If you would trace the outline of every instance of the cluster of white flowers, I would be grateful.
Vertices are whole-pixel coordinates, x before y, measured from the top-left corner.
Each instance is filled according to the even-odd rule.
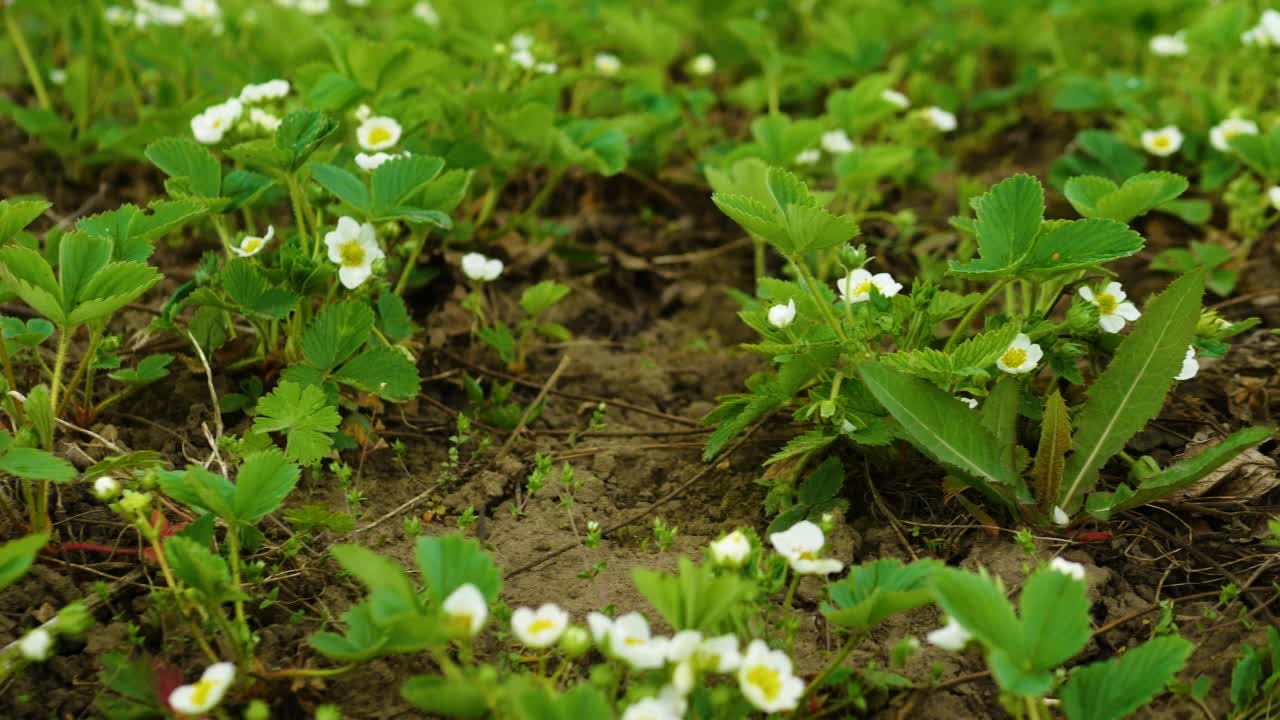
[[[216,144],[222,141],[226,135],[244,115],[247,106],[250,125],[267,132],[274,132],[281,122],[279,115],[257,106],[280,101],[287,97],[291,89],[290,83],[282,79],[274,79],[264,83],[246,85],[237,96],[207,108],[191,120],[190,126],[195,139],[204,144]]]
[[[277,6],[290,9],[295,9],[304,14],[311,15],[320,15],[328,13],[330,9],[330,0],[275,0]]]
[[[476,282],[489,282],[499,278],[504,268],[504,263],[500,259],[488,257],[480,253],[472,252],[463,256],[461,260],[461,266],[464,274],[470,279]]]
[[[1224,153],[1231,152],[1230,141],[1234,138],[1241,135],[1256,135],[1260,131],[1256,122],[1242,118],[1232,117],[1222,121],[1210,129],[1209,137],[1211,145],[1217,150]]]
[[[1280,12],[1273,9],[1269,9],[1263,12],[1258,24],[1244,31],[1241,36],[1242,43],[1247,46],[1270,47],[1280,45]]]
[[[1185,32],[1179,31],[1174,34],[1159,34],[1152,37],[1149,42],[1149,48],[1152,53],[1158,56],[1170,57],[1187,55],[1189,50],[1185,37]]]
[[[953,618],[948,618],[944,626],[928,633],[926,638],[929,643],[948,651],[960,651],[973,637],[971,631],[960,624]],[[1061,573],[1078,582],[1085,582],[1086,576],[1086,570],[1082,564],[1056,557],[1050,561],[1048,568],[1052,571]],[[1055,515],[1062,510],[1055,508]]]
[[[531,34],[520,32],[513,35],[509,41],[509,45],[499,44],[495,46],[495,52],[502,54],[509,52],[509,58],[512,63],[526,70],[531,70],[542,74],[553,75],[558,72],[559,66],[555,62],[544,61],[540,62],[534,54],[534,39]]]
[[[1099,326],[1105,333],[1118,333],[1127,322],[1137,321],[1141,314],[1134,304],[1126,301],[1127,296],[1119,282],[1110,282],[1103,288],[1096,291],[1088,287],[1079,288],[1079,295],[1087,302],[1097,307],[1099,314]]]
[[[347,289],[355,289],[365,282],[372,274],[372,267],[375,262],[384,258],[385,254],[378,245],[374,227],[368,223],[360,224],[351,217],[343,216],[338,221],[335,230],[328,232],[324,239],[330,261],[339,265],[339,280]]]
[[[119,26],[132,23],[139,29],[144,29],[150,26],[169,27],[177,27],[186,24],[189,19],[211,24],[214,31],[218,33],[222,32],[222,10],[217,0],[184,0],[178,5],[171,5],[153,0],[135,0],[133,12],[116,4],[104,8],[104,19],[110,24]]]
[[[1172,125],[1161,128],[1145,130],[1141,135],[1141,143],[1144,149],[1150,154],[1162,157],[1170,156],[1179,150],[1183,142],[1183,135],[1178,127]]]

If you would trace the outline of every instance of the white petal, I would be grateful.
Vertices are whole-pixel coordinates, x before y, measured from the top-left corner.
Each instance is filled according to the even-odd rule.
[[[365,282],[373,274],[370,267],[367,263],[359,266],[341,266],[339,270],[339,279],[344,286],[349,289],[355,289]]]
[[[1125,326],[1125,319],[1118,314],[1103,315],[1099,319],[1099,325],[1102,330],[1107,333],[1117,333]]]

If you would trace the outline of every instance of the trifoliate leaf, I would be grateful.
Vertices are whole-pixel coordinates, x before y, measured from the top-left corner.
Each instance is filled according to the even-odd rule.
[[[1190,642],[1177,636],[1164,636],[1155,638],[1113,659],[1074,669],[1059,693],[1063,711],[1069,720],[1118,720],[1128,716],[1160,693],[1182,667],[1194,648]]]
[[[562,300],[570,291],[569,287],[551,280],[545,280],[526,289],[520,299],[520,305],[530,317],[537,317]]]
[[[379,347],[362,352],[345,364],[331,376],[334,380],[391,401],[402,402],[412,399],[417,394],[420,382],[416,366],[398,347]]]
[[[221,194],[221,166],[216,157],[204,146],[190,138],[168,138],[154,142],[146,148],[145,154],[148,159],[170,177],[181,181],[192,194],[204,198],[218,198]]]
[[[272,319],[283,319],[296,307],[299,299],[297,295],[286,289],[272,286],[253,261],[241,258],[234,258],[227,263],[222,274],[223,287],[229,297],[238,305],[253,314]]]
[[[374,323],[373,311],[366,305],[352,300],[326,306],[315,317],[303,336],[303,353],[308,363],[325,371],[332,370],[356,352],[368,339]]]
[[[141,360],[136,367],[117,371],[110,374],[110,378],[132,385],[145,385],[156,381],[168,376],[169,372],[167,368],[174,358],[171,354],[163,353],[148,356]]]
[[[251,453],[244,460],[237,476],[235,496],[233,507],[236,519],[246,525],[254,525],[268,514],[276,510],[296,484],[300,473],[299,467],[285,458],[285,454],[276,449]],[[270,400],[269,396],[259,402],[259,409]],[[293,444],[293,431],[290,431],[290,444]],[[329,411],[336,417],[336,412],[326,406]],[[316,389],[308,387],[304,391]]]
[[[253,430],[258,433],[281,432],[287,433],[286,455],[304,465],[310,465],[324,456],[333,445],[329,435],[337,431],[340,417],[337,411],[328,401],[322,389],[313,385],[300,385],[294,382],[284,381],[272,393],[260,399],[257,406],[258,416],[254,419]]]

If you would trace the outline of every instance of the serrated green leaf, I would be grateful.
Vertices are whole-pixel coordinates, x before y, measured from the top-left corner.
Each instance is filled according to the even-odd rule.
[[[283,452],[273,449],[250,454],[244,460],[237,476],[233,508],[235,519],[245,525],[253,526],[264,517],[278,508],[297,483],[300,473],[299,467],[288,460]],[[319,421],[311,417],[309,424],[314,427]],[[259,410],[267,399],[263,398],[259,403]],[[309,387],[304,390],[315,390]]]
[[[0,243],[7,243],[15,235],[24,229],[51,207],[51,203],[45,200],[18,200],[8,199],[0,201]]]
[[[290,112],[281,122],[274,133],[274,146],[288,155],[288,169],[296,171],[325,138],[338,128],[337,121],[320,112],[308,110]]]
[[[1020,598],[1022,641],[1020,659],[1031,669],[1047,671],[1057,667],[1079,653],[1090,640],[1089,600],[1085,583],[1057,570],[1043,568],[1031,574],[1024,585]]]
[[[759,201],[744,195],[736,195],[715,193],[711,198],[721,211],[749,232],[771,243],[785,254],[790,254],[793,248],[786,231],[780,212],[774,210]]]
[[[834,456],[828,458],[811,473],[800,485],[797,490],[797,498],[800,503],[809,506],[817,505],[836,497],[843,486],[845,475],[844,467],[839,458]]]
[[[76,308],[88,283],[109,263],[112,253],[113,245],[110,239],[78,232],[74,232],[63,236],[58,248],[59,258],[58,266],[59,284],[61,291],[61,303],[64,308]]]
[[[459,533],[436,537],[420,537],[415,544],[415,555],[417,563],[422,572],[422,578],[432,605],[439,608],[454,591],[466,584],[474,585],[489,603],[497,602],[501,591],[502,581],[501,572],[490,555],[486,553],[475,540],[462,537]]]
[[[956,272],[977,272],[986,273],[1012,271],[1032,250],[1044,216],[1044,203],[1043,188],[1033,176],[1022,174],[1007,178],[994,186],[985,194],[973,199],[972,205],[976,213],[976,227],[981,260],[962,265],[952,262],[951,269]]]
[[[111,262],[94,275],[78,294],[77,304],[67,316],[67,324],[73,326],[109,316],[135,300],[161,280],[161,275],[156,269],[146,264],[134,262]]]
[[[38,533],[15,539],[0,545],[0,589],[4,589],[22,576],[34,561],[36,555],[47,543],[49,539],[48,533]]]
[[[1098,204],[1104,197],[1118,190],[1119,186],[1108,178],[1092,175],[1078,175],[1067,180],[1063,187],[1063,194],[1080,215],[1089,218],[1098,216]]]
[[[1195,647],[1189,642],[1175,635],[1155,638],[1113,659],[1074,669],[1059,694],[1063,711],[1069,720],[1120,720],[1152,700],[1175,677]]]
[[[419,607],[417,592],[407,573],[398,563],[363,546],[346,544],[332,546],[331,553],[342,568],[360,580],[370,590],[370,602],[371,618],[375,624],[384,624],[406,614],[415,612]]]
[[[1064,473],[1062,494],[1056,504],[1071,514],[1096,483],[1099,470],[1108,459],[1123,449],[1129,438],[1144,428],[1159,411],[1180,369],[1200,315],[1200,305],[1204,290],[1204,271],[1194,271],[1176,280],[1162,293],[1151,300],[1129,334],[1121,343],[1110,364],[1089,390],[1087,399],[1076,414],[1074,451],[1068,459]]]
[[[317,314],[304,334],[302,343],[304,356],[310,364],[325,371],[330,371],[347,359],[366,343],[374,323],[373,311],[366,305],[352,300],[326,306]]]
[[[907,376],[880,363],[866,362],[859,366],[863,381],[874,396],[903,427],[917,449],[949,467],[959,471],[979,489],[993,498],[1008,503],[1010,491],[1016,491],[1021,484],[1006,453],[1001,452],[998,440],[981,424],[973,422],[972,409],[928,382]]]
[[[447,213],[453,211],[464,199],[474,172],[473,170],[454,169],[445,172],[436,178],[425,188],[420,199],[419,204],[426,209]]]
[[[333,379],[361,390],[395,402],[403,402],[411,399],[417,395],[420,382],[416,366],[400,349],[392,347],[380,347],[368,350],[351,359],[332,375]]]
[[[76,477],[77,473],[74,467],[64,459],[42,450],[24,447],[12,447],[0,455],[0,473],[26,479],[43,480],[59,483],[70,481]]]
[[[406,305],[402,297],[393,293],[382,293],[378,299],[378,318],[382,332],[389,339],[393,341],[400,341],[410,338],[414,334],[416,327],[409,313]]]
[[[1018,652],[1022,646],[1021,628],[1012,606],[1002,590],[988,577],[952,568],[937,568],[931,575],[927,584],[934,599],[942,610],[954,621],[958,623],[986,646],[1001,649],[1007,652]]]
[[[696,566],[688,558],[680,557],[676,575],[636,567],[632,569],[632,578],[637,589],[675,630],[698,630],[706,634],[713,634],[723,630],[737,606],[748,599],[752,591],[751,585],[735,575],[716,575],[708,565]]]
[[[1047,232],[1040,238],[1022,266],[1023,272],[1032,273],[1058,272],[1089,267],[1132,255],[1143,247],[1143,238],[1123,223],[1105,219],[1088,219],[1062,223]]]
[[[169,375],[168,367],[174,358],[172,354],[163,353],[150,355],[142,359],[135,368],[129,368],[110,373],[110,377],[118,381],[133,385],[143,385],[155,382]]]
[[[820,426],[805,432],[790,439],[785,446],[776,452],[765,461],[765,466],[799,455],[814,452],[823,448],[832,443],[839,436],[824,426]]]
[[[550,280],[544,280],[526,289],[521,296],[520,305],[530,317],[537,317],[561,301],[570,291],[570,287]]]
[[[227,173],[223,180],[222,189],[224,197],[228,199],[226,210],[234,210],[249,206],[276,184],[270,177],[245,169],[237,169]]]
[[[176,578],[201,595],[203,600],[213,603],[220,603],[232,599],[239,594],[237,589],[232,587],[232,582],[227,563],[223,558],[193,540],[183,537],[174,536],[166,539],[163,545],[166,558]]]
[[[1189,187],[1186,178],[1178,174],[1167,172],[1148,172],[1128,178],[1119,189],[1104,197],[1097,204],[1095,217],[1112,219],[1123,223],[1127,223],[1151,210],[1180,196]]]
[[[843,215],[835,215],[819,207],[802,205],[790,205],[784,211],[784,222],[793,248],[792,252],[797,254],[837,247],[847,243],[859,234],[859,226],[850,218]]]
[[[221,167],[216,157],[204,146],[189,138],[167,138],[153,143],[146,148],[145,154],[148,159],[169,177],[184,180],[189,188],[195,195],[205,198],[218,198],[221,194]]]
[[[251,314],[271,319],[283,319],[297,306],[299,299],[297,295],[283,288],[271,286],[264,275],[259,271],[255,262],[244,258],[233,258],[225,265],[221,276],[223,288],[231,300]]]
[[[197,510],[207,510],[229,522],[234,521],[235,517],[233,507],[236,491],[235,486],[226,478],[198,466],[188,466],[185,471],[160,471],[159,476],[159,485],[164,494]]]
[[[333,445],[329,435],[336,432],[341,419],[337,411],[329,402],[322,389],[314,385],[301,385],[292,381],[283,381],[269,394],[259,399],[253,429],[257,433],[285,432],[287,436],[286,454],[303,465],[310,465],[323,457]]]
[[[465,670],[448,677],[421,675],[411,677],[400,685],[400,697],[418,709],[432,716],[455,718],[476,718],[491,715],[489,699],[494,693],[493,683],[481,680],[482,672],[477,670]]]
[[[1042,510],[1046,512],[1051,509],[1059,494],[1065,462],[1065,456],[1071,445],[1071,435],[1070,420],[1066,405],[1056,388],[1045,400],[1042,419],[1040,440],[1031,474],[1035,489],[1035,496]]]
[[[61,290],[51,267],[44,257],[29,248],[13,245],[0,247],[0,280],[3,284],[31,307],[56,324],[63,327],[68,324],[61,298]]]
[[[410,155],[391,159],[383,163],[374,170],[371,177],[372,192],[371,201],[375,214],[384,215],[393,209],[407,204],[438,176],[444,164],[441,158],[423,155]]]
[[[816,202],[804,181],[796,175],[783,168],[774,166],[770,167],[766,175],[766,186],[777,211],[785,213],[787,209],[793,206],[810,207],[815,206]]]
[[[311,176],[319,185],[344,202],[361,211],[368,212],[371,207],[371,200],[369,190],[361,179],[344,169],[333,165],[321,163],[316,163],[310,166]]]
[[[828,622],[842,627],[864,630],[870,629],[891,615],[923,606],[929,602],[930,594],[927,584],[932,574],[942,565],[934,560],[921,560],[905,565],[895,559],[883,559],[851,567],[849,576],[843,580],[829,584],[826,591],[831,604],[823,604],[821,610]]]

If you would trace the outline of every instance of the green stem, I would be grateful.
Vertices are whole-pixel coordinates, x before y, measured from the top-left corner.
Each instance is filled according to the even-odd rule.
[[[51,102],[43,81],[25,38],[14,17],[15,11],[11,8],[4,10],[6,28],[23,65],[37,97],[40,107],[47,111],[52,109]]]
[[[127,59],[110,23],[103,22],[103,26],[106,37],[111,48],[114,61],[123,78],[137,117],[142,117],[144,105],[142,97],[134,78]],[[102,17],[104,13],[101,0],[93,0],[98,17]]]
[[[62,378],[67,358],[71,337],[75,329],[60,328],[55,361],[50,384],[50,409],[55,420],[59,417],[59,397],[62,387]],[[45,450],[52,451],[52,434]]]
[[[429,233],[425,230],[415,234],[412,240],[412,251],[406,259],[404,267],[394,289],[395,295],[402,295],[405,288],[406,288],[412,271],[416,266],[419,257],[425,245]]]
[[[978,314],[1001,289],[1008,285],[1010,279],[1004,279],[991,286],[974,304],[962,319],[953,331],[943,349],[945,353],[952,349]]]
[[[0,335],[0,364],[3,368],[4,377],[9,390],[18,392],[12,362],[2,335]],[[4,399],[12,409],[13,417],[15,424],[22,425],[25,419],[22,406],[16,399],[6,395]]]
[[[287,175],[287,184],[290,196],[290,200],[298,232],[304,247],[311,245],[306,229],[306,225],[302,203],[302,193],[296,179],[293,175]],[[319,246],[318,241],[312,249],[313,257],[319,257]]]
[[[839,339],[843,342],[849,341],[843,328],[819,290],[818,284],[799,258],[791,257],[790,259],[797,272],[805,282],[815,302],[833,329]]]
[[[841,665],[861,639],[864,634],[860,631],[856,631],[849,636],[845,643],[822,671],[809,683],[800,699],[800,706],[805,706],[805,702]]]
[[[91,329],[89,342],[86,352],[81,358],[71,380],[66,385],[67,390],[61,402],[55,405],[55,418],[61,417],[73,395],[74,388],[86,373],[88,366],[92,362],[104,331],[97,329]]]
[[[229,561],[233,587],[239,596],[241,589],[241,568],[239,526],[233,524],[228,529],[226,537],[229,547]],[[238,625],[237,631],[241,638],[235,638],[237,650],[241,649],[239,640],[242,638],[247,641],[251,637],[247,623],[243,600],[238,596],[234,601],[234,607],[235,617]]]

